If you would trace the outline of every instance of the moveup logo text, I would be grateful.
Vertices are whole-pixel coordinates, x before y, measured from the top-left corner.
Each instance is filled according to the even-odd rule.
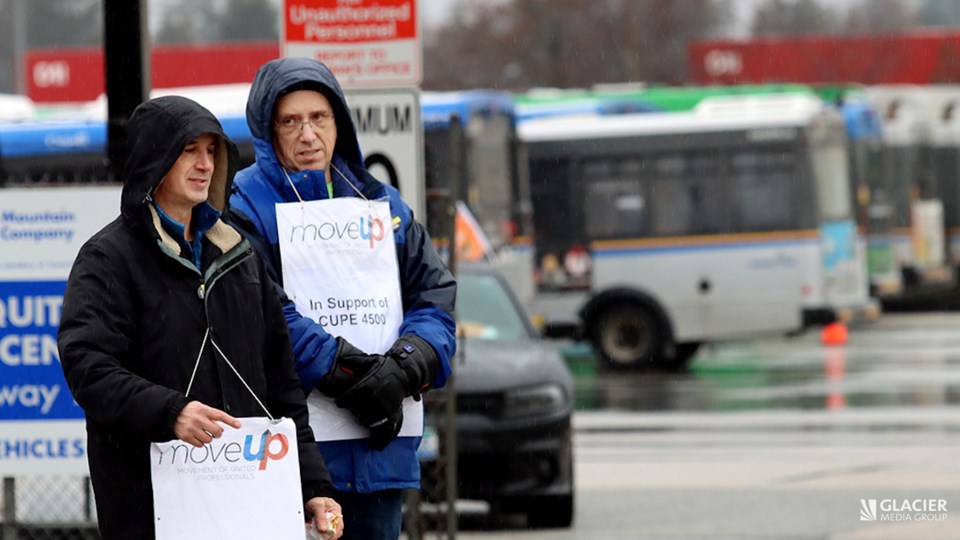
[[[290,233],[290,242],[311,242],[337,240],[361,240],[368,241],[371,249],[374,247],[374,243],[384,238],[385,230],[383,223],[380,219],[359,217],[357,220],[338,223],[334,222],[323,222],[316,224],[305,224],[292,227]]]
[[[242,461],[249,462],[259,462],[258,470],[265,470],[270,460],[280,460],[288,453],[290,444],[286,436],[280,433],[274,434],[265,431],[257,443],[258,448],[254,450],[255,435],[246,435],[243,446],[237,441],[218,445],[216,440],[201,447],[197,447],[186,444],[175,444],[160,453],[157,465],[182,466],[208,466],[234,464]]]
[[[947,501],[943,499],[860,499],[860,521],[889,521],[893,522],[912,521],[943,521],[947,519]]]

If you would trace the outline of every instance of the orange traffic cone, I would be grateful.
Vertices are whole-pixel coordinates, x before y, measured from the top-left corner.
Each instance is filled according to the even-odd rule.
[[[821,340],[824,345],[831,345],[835,346],[840,345],[844,345],[847,341],[848,335],[847,326],[839,322],[835,322],[825,326],[822,330],[821,335]]]
[[[825,350],[825,377],[827,384],[826,408],[829,410],[838,410],[846,407],[846,403],[843,382],[845,375],[846,368],[845,363],[845,349],[838,347],[831,347]]]

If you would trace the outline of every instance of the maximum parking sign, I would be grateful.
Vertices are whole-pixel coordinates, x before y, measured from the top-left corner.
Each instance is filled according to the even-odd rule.
[[[366,167],[374,177],[399,189],[402,196],[421,222],[425,221],[425,206],[422,129],[418,88],[363,90],[345,90],[346,97],[357,132]]]

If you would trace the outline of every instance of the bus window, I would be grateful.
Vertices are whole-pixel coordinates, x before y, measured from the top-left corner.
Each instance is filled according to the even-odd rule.
[[[745,232],[757,232],[796,228],[800,226],[800,205],[796,204],[798,196],[794,187],[803,183],[794,179],[797,173],[793,157],[785,148],[755,152],[745,151],[737,153],[731,160],[734,179],[733,188],[742,195],[739,199],[740,229]]]
[[[721,234],[739,231],[737,213],[731,210],[735,207],[734,199],[738,196],[732,187],[728,163],[729,159],[725,153],[717,151],[688,153],[688,171],[686,181],[690,183],[695,191],[697,205],[694,217],[697,221],[697,227],[689,232],[697,234]]]
[[[645,234],[645,199],[639,179],[641,167],[639,160],[627,160],[621,161],[604,160],[588,162],[582,170],[586,181],[585,206],[585,218],[586,234],[591,240],[604,239],[631,238]]]
[[[659,177],[651,183],[652,231],[655,236],[675,236],[684,234],[697,233],[696,217],[698,201],[702,199],[696,185],[688,179],[680,177]]]

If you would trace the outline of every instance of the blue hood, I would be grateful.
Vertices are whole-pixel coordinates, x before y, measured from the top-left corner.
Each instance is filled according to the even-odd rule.
[[[291,87],[302,86],[319,91],[325,95],[333,108],[337,127],[337,141],[334,152],[351,165],[363,167],[363,160],[352,118],[341,88],[334,75],[326,65],[313,59],[292,57],[278,59],[267,62],[258,70],[251,87],[246,110],[247,121],[254,138],[267,143],[272,150],[272,122],[274,106],[278,98],[285,94]],[[256,145],[259,160],[261,145]]]

